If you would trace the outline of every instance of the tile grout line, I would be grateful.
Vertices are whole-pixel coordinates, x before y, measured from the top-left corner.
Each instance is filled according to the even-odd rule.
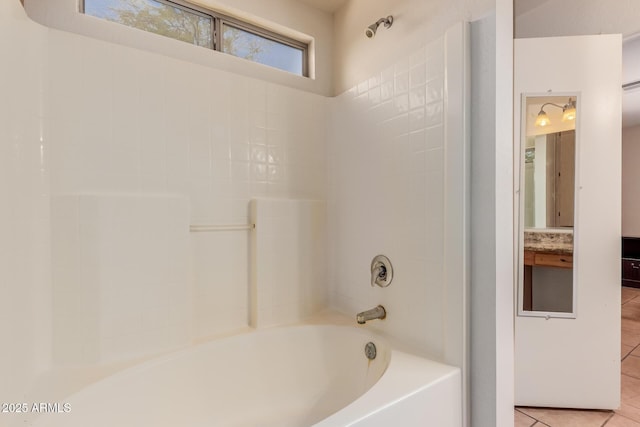
[[[632,348],[632,349],[628,354],[621,359],[621,362],[625,361],[629,356],[632,356],[633,351],[635,351],[639,346],[640,348],[640,344],[639,344]],[[636,357],[638,356],[633,356]]]
[[[640,345],[640,343],[639,343],[626,355],[622,358],[621,359],[621,363],[625,361]],[[621,304],[621,307],[623,307],[627,304],[636,299],[640,296],[640,290],[639,288],[639,293],[625,302]],[[633,288],[631,289],[635,289],[637,288]],[[634,293],[636,293],[635,290]]]
[[[606,426],[613,417],[615,414],[615,413],[613,410],[610,415],[605,421],[602,425],[601,427],[602,427]]]
[[[640,288],[631,288],[634,289],[638,289],[638,291],[639,291],[637,295],[636,295],[630,299],[623,303],[621,304],[624,305],[632,301],[640,296]]]
[[[514,410],[529,418],[530,418],[535,421],[528,427],[532,427],[539,422],[540,422],[539,420],[527,414],[522,411],[517,407],[514,407]]]

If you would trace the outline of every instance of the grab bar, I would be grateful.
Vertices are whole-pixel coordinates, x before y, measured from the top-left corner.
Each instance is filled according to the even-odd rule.
[[[210,232],[225,231],[248,230],[252,230],[256,228],[256,224],[230,224],[228,225],[190,225],[190,232]]]

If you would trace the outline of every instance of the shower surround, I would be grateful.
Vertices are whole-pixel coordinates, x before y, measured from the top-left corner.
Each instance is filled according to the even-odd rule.
[[[10,298],[3,300],[4,325],[20,323],[26,312],[28,320],[6,335],[16,338],[15,351],[2,355],[2,371],[9,379],[0,395],[6,402],[24,394],[37,375],[64,366],[75,368],[146,357],[248,327],[250,314],[250,239],[247,230],[188,234],[188,224],[243,224],[249,221],[249,201],[258,198],[326,200],[326,283],[314,309],[328,306],[350,316],[381,303],[387,308],[388,319],[366,325],[425,357],[466,369],[467,167],[467,26],[460,23],[421,45],[334,99],[148,52],[42,27],[28,20],[17,0],[0,5],[0,34],[5,41],[21,38],[23,45],[1,44],[0,52],[16,65],[0,81],[0,90],[18,106],[2,117],[2,195],[16,210],[2,213],[3,251],[3,289]],[[67,244],[72,237],[111,253],[127,245],[126,232],[112,236],[119,226],[114,217],[126,221],[123,229],[153,235],[154,226],[166,230],[146,243],[173,241],[182,254],[159,253],[137,265],[124,250],[109,263],[63,266],[77,249]],[[58,292],[66,277],[93,268],[89,278],[100,272],[100,288],[84,296],[100,310],[69,311],[71,303]],[[395,266],[394,284],[386,289],[369,288],[368,266],[379,252],[388,256]],[[79,337],[59,326],[87,321],[90,335],[80,355],[64,344]],[[163,264],[175,277],[149,272],[156,280],[133,280],[119,271],[126,260],[135,278],[144,273],[139,265]],[[90,239],[92,234],[112,237],[110,246]],[[30,231],[28,238],[18,235],[14,224]],[[160,288],[161,295],[147,300],[144,296]],[[158,339],[136,339],[152,331]],[[69,212],[78,214],[75,229],[70,219]],[[128,310],[116,301],[129,298]],[[28,275],[23,272],[28,260],[33,266]]]
[[[450,28],[441,36],[415,50],[331,101],[331,130],[328,140],[329,283],[331,304],[341,312],[352,315],[380,304],[387,310],[386,320],[367,323],[367,327],[392,336],[427,358],[465,368],[468,356],[466,307],[468,286],[467,268],[468,198],[468,68],[467,25],[460,23]],[[369,265],[377,254],[386,255],[393,263],[394,275],[392,284],[385,288],[370,286]]]
[[[13,343],[11,351],[0,354],[1,401],[13,401],[24,394],[37,376],[62,366],[71,368],[149,356],[217,335],[249,327],[249,231],[188,234],[188,224],[246,224],[249,220],[249,200],[258,197],[323,200],[326,196],[326,156],[327,100],[323,96],[136,49],[43,27],[31,21],[18,1],[9,0],[0,6],[1,53],[12,66],[3,68],[0,89],[3,101],[0,167],[3,204],[12,208],[1,212],[2,288],[2,332]],[[183,253],[170,259],[156,249],[163,233],[168,231]],[[134,247],[126,239],[125,230],[143,232],[155,238],[138,245],[136,255],[125,256]],[[92,254],[74,258],[81,246],[113,255],[110,262],[86,263]],[[179,204],[168,215],[156,210],[162,197]],[[73,293],[86,285],[94,290],[84,294]],[[172,268],[173,278],[158,273]],[[171,227],[154,235],[154,227]],[[145,278],[139,280],[143,265],[147,266]],[[116,218],[128,221],[121,230]],[[81,278],[73,285],[69,277]],[[55,265],[50,266],[53,248]]]
[[[325,160],[326,99],[320,96],[212,69],[199,65],[50,29],[48,37],[48,106],[51,128],[47,143],[50,148],[52,198],[74,195],[110,196],[126,194],[132,204],[148,213],[142,216],[122,204],[104,209],[129,210],[139,225],[131,224],[131,228],[146,228],[145,222],[161,224],[160,217],[153,215],[153,196],[181,197],[187,203],[179,209],[187,212],[181,241],[187,240],[186,263],[178,256],[148,260],[147,266],[158,264],[184,270],[169,283],[150,268],[145,280],[130,280],[139,276],[139,265],[131,265],[131,275],[124,274],[115,263],[100,274],[127,279],[116,283],[105,282],[94,298],[105,298],[117,288],[123,289],[117,297],[130,303],[131,309],[124,310],[116,305],[100,314],[110,332],[121,331],[108,339],[117,341],[116,348],[127,349],[128,356],[142,356],[172,349],[192,341],[247,327],[249,316],[249,232],[245,230],[187,234],[189,224],[200,225],[246,224],[249,220],[249,201],[255,197],[325,199]],[[100,361],[112,360],[117,355],[110,351],[90,349]],[[139,247],[138,254],[158,253],[152,240]],[[54,230],[54,247],[59,248],[70,235]],[[103,235],[113,235],[118,224],[101,223]],[[143,331],[158,338],[150,343],[135,336]],[[161,293],[153,298],[145,297],[154,286]],[[146,307],[137,316],[133,306]],[[54,275],[54,284],[67,281]],[[165,310],[170,300],[173,311]]]

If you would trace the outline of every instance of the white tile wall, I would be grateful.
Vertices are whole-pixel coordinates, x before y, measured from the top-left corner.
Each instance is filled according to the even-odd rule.
[[[52,197],[52,232],[54,337],[53,354],[57,364],[75,364],[106,363],[153,354],[185,345],[191,341],[192,296],[188,280],[188,220],[188,201],[187,197],[153,196],[73,195]]]
[[[218,231],[213,236],[206,233],[194,233],[191,237],[191,256],[194,291],[193,332],[195,337],[204,338],[246,327],[249,322],[249,231]]]
[[[53,194],[175,194],[189,197],[191,224],[242,224],[249,222],[249,201],[251,197],[324,198],[326,185],[325,135],[327,102],[324,97],[224,72],[211,68],[121,46],[52,30],[49,34],[48,47],[49,77],[47,87],[52,126],[51,186]],[[248,233],[243,231],[200,233],[191,235],[189,288],[194,297],[190,313],[193,338],[198,339],[247,326],[249,277]]]
[[[296,322],[317,312],[327,306],[328,292],[326,285],[326,206],[324,201],[311,200],[271,199],[256,199],[251,202],[252,222],[256,224],[256,228],[252,233],[251,251],[253,268],[251,278],[251,324],[255,327],[265,327]]]
[[[48,45],[50,108],[53,123],[52,190],[56,193],[118,192],[141,193],[169,192],[189,195],[192,200],[192,221],[197,222],[229,222],[246,220],[248,203],[250,196],[307,197],[324,198],[326,99],[320,96],[223,72],[202,66],[52,30]]]
[[[37,374],[47,369],[50,363],[51,329],[49,235],[49,168],[47,163],[50,153],[49,141],[46,135],[49,123],[43,113],[43,76],[46,71],[42,58],[44,52],[45,32],[27,19],[18,0],[0,2],[0,55],[3,64],[0,68],[0,337],[0,402],[13,402],[21,400]],[[10,419],[3,416],[0,425]]]
[[[464,139],[455,137],[447,140],[448,126],[464,128],[464,104],[455,98],[448,99],[446,83],[460,87],[458,96],[464,92],[464,70],[459,64],[452,70],[445,66],[446,56],[463,58],[463,40],[461,35],[452,44],[445,34],[364,81],[333,100],[328,150],[329,285],[331,305],[349,316],[383,303],[388,313],[386,320],[371,322],[368,327],[390,334],[428,357],[462,365],[463,321],[463,281],[450,282],[444,275],[446,262],[458,262],[459,270],[464,270],[464,253],[459,241],[445,240],[450,227],[463,228],[461,223],[450,223],[446,209],[455,206],[462,211],[463,188],[454,188],[448,176],[464,176],[463,162],[453,157],[463,153]],[[378,254],[389,256],[394,268],[394,280],[389,288],[370,287],[370,262]],[[454,319],[456,334],[449,334],[448,310],[455,309]],[[445,260],[446,245],[453,245],[456,259]],[[450,340],[456,343],[456,357],[446,357]],[[447,301],[455,293],[455,304]],[[457,202],[447,205],[448,197]],[[461,24],[454,29],[461,34]],[[447,103],[454,105],[445,112]]]

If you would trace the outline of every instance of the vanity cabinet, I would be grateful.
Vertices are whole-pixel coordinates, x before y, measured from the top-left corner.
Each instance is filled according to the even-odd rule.
[[[623,286],[640,287],[640,260],[636,259],[628,259],[622,258],[622,282]]]
[[[622,286],[640,288],[640,238],[630,237],[622,237]]]
[[[533,250],[524,249],[524,263],[523,304],[523,309],[529,311],[533,310],[533,266],[544,267],[564,268],[569,269],[573,268],[573,254],[560,251],[554,252],[544,252]],[[637,264],[640,266],[640,262]]]
[[[525,265],[536,266],[541,266],[563,268],[573,268],[573,255],[569,253],[551,253],[531,251],[525,250]]]
[[[560,229],[556,228],[550,228],[546,229],[524,229],[523,285],[522,289],[523,305],[523,311],[533,311],[533,292],[534,294],[533,273],[534,267],[544,267],[556,269],[573,269],[573,229],[569,228]]]

